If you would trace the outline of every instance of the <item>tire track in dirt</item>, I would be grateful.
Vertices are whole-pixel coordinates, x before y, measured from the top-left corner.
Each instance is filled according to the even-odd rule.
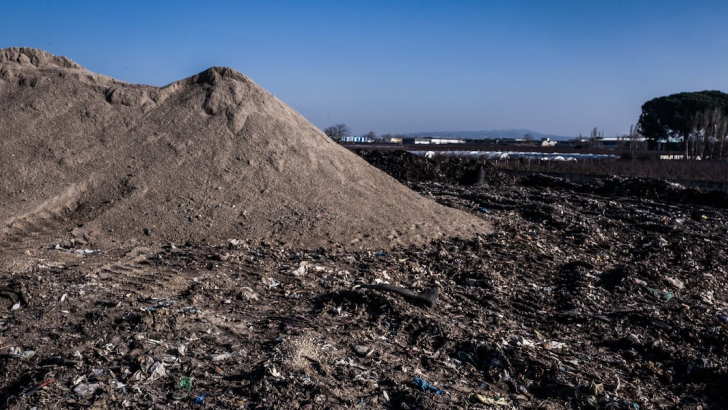
[[[151,266],[149,259],[154,258],[158,253],[158,249],[150,247],[136,247],[129,251],[119,259],[101,266],[94,271],[103,282],[109,284],[113,288],[119,288],[126,293],[136,293],[145,298],[157,297],[176,294],[184,288],[184,282],[181,278],[180,270],[158,266]]]
[[[87,183],[80,183],[78,184],[73,184],[59,194],[48,199],[29,211],[10,217],[3,221],[2,235],[10,237],[38,234],[49,231],[55,228],[66,219],[67,214],[71,212],[77,206],[79,198],[87,189]]]

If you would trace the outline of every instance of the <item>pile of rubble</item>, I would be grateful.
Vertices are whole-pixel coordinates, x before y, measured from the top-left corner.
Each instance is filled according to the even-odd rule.
[[[295,408],[604,408],[627,409],[664,408],[718,408],[728,400],[728,291],[726,287],[728,211],[722,207],[687,204],[673,199],[541,184],[529,184],[468,185],[416,182],[410,186],[422,195],[477,216],[494,225],[496,233],[436,241],[424,246],[351,251],[342,246],[291,249],[272,242],[232,240],[225,246],[140,246],[100,253],[76,243],[49,244],[44,249],[17,249],[17,258],[2,269],[0,298],[6,308],[0,321],[1,375],[0,401],[8,408],[122,407]]]

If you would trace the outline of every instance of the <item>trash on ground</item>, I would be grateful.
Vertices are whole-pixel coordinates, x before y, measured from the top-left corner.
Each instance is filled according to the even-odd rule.
[[[304,261],[302,261],[297,269],[293,270],[292,273],[296,276],[303,276],[307,273],[308,269],[308,262]]]
[[[178,388],[188,391],[192,390],[193,381],[191,377],[181,377],[179,380],[178,384]]]
[[[480,394],[475,393],[471,393],[469,397],[472,402],[475,403],[487,405],[492,406],[510,406],[511,402],[507,399],[503,397],[490,397]]]
[[[669,283],[672,286],[678,289],[682,289],[686,286],[684,284],[681,280],[671,277],[665,277],[665,281]]]
[[[438,395],[440,395],[444,394],[444,391],[431,385],[430,383],[420,378],[415,378],[414,381],[415,385],[423,391],[431,391]]]
[[[263,279],[263,283],[267,285],[269,290],[280,285],[281,283],[278,281],[272,278],[268,277],[268,278]]]
[[[52,379],[50,379],[45,381],[39,385],[28,391],[23,395],[27,396],[31,396],[37,392],[40,389],[54,382],[56,380]]]
[[[95,394],[95,392],[103,386],[103,383],[81,383],[74,388],[74,393],[82,398],[87,398]]]

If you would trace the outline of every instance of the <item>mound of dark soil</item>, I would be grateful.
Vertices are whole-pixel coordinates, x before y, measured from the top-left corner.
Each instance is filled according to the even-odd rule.
[[[473,158],[466,158],[448,155],[437,155],[430,158],[405,151],[363,150],[354,151],[372,165],[382,170],[402,182],[429,182],[452,183],[464,185],[470,185],[478,183],[485,183],[491,185],[509,184],[513,182],[511,178],[498,171],[485,160]]]

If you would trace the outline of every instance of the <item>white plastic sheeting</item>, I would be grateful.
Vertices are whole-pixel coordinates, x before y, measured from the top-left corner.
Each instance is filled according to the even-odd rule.
[[[446,155],[464,157],[473,157],[484,158],[488,160],[525,159],[552,161],[571,161],[584,160],[607,159],[618,159],[618,155],[600,154],[564,153],[519,152],[517,151],[441,151],[436,154],[439,155]],[[412,151],[413,154],[431,158],[436,155],[434,151]]]

